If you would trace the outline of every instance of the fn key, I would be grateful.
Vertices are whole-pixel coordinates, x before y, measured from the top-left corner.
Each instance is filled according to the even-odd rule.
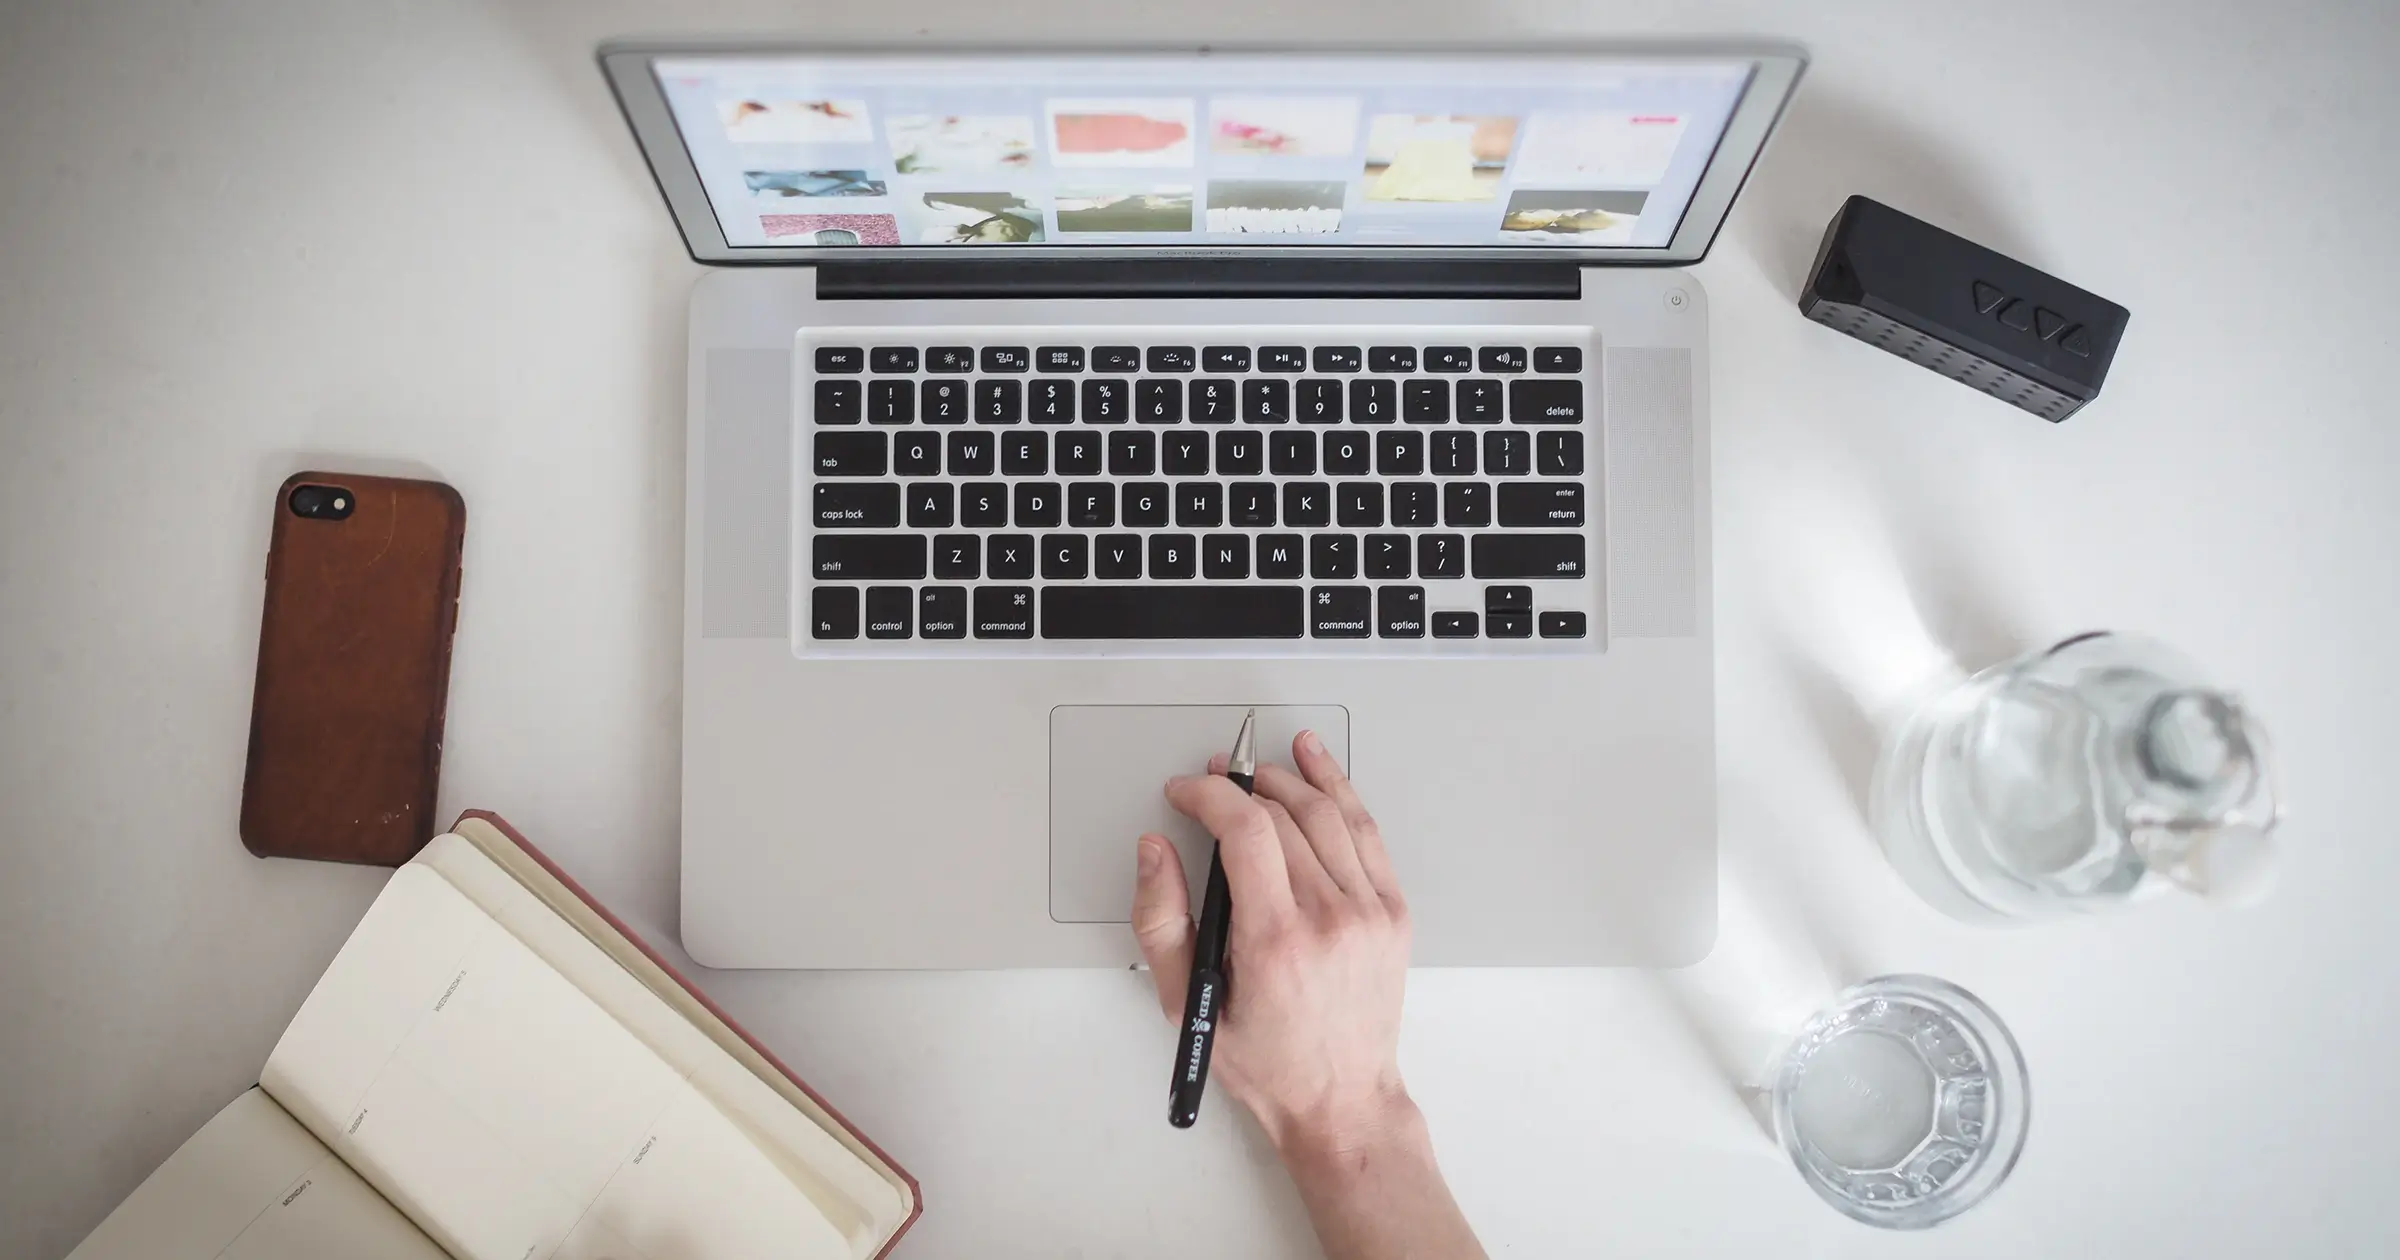
[[[858,638],[860,625],[860,591],[854,587],[818,586],[811,592],[811,638],[819,640],[845,640]]]

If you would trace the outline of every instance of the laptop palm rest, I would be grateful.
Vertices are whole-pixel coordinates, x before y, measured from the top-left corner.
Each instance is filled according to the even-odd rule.
[[[1211,756],[1229,751],[1247,706],[1197,705],[1123,706],[1060,706],[1051,711],[1050,772],[1050,915],[1057,922],[1128,922],[1133,888],[1137,836],[1154,830],[1171,838],[1181,855],[1195,902],[1206,878],[1211,837],[1170,808],[1161,793],[1166,780],[1176,774],[1203,773]],[[1292,768],[1291,742],[1302,729],[1314,730],[1339,762],[1349,767],[1349,713],[1339,705],[1258,706],[1257,752],[1260,763]]]

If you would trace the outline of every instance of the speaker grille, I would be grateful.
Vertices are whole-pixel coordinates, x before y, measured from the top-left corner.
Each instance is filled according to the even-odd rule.
[[[702,427],[701,635],[706,638],[782,638],[787,635],[790,538],[791,357],[787,350],[719,349],[706,354]]]
[[[2075,399],[2023,375],[1856,304],[1818,300],[1808,318],[2050,420],[2062,420],[2080,407]]]
[[[1607,349],[1603,365],[1608,623],[1612,637],[1689,637],[1696,633],[1698,555],[1695,487],[1693,361],[1689,350],[1656,348]]]

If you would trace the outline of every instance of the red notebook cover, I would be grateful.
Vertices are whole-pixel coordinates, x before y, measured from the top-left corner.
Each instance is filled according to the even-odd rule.
[[[888,1255],[924,1211],[921,1188],[915,1178],[801,1078],[646,942],[498,814],[486,810],[464,810],[459,819],[476,819],[499,830],[673,980],[788,1079],[906,1183],[913,1205],[910,1213],[877,1255],[878,1259]]]

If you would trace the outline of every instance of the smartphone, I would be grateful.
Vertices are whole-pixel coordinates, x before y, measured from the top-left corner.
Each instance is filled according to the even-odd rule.
[[[253,854],[393,866],[405,863],[433,834],[452,640],[457,616],[466,505],[453,487],[436,482],[310,471],[284,481],[274,507],[240,823],[241,840]]]

